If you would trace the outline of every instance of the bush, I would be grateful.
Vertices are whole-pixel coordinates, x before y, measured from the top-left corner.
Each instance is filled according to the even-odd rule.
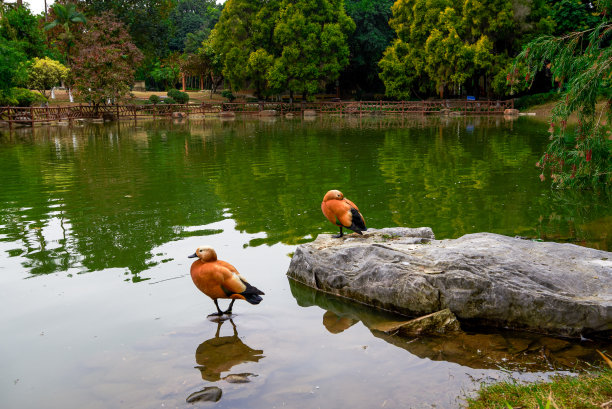
[[[186,93],[176,89],[172,89],[167,92],[168,97],[173,98],[176,102],[180,104],[184,104],[188,102],[189,100],[189,95]]]
[[[161,98],[159,96],[155,95],[151,95],[149,98],[149,102],[154,105],[158,104],[161,100]]]
[[[168,97],[164,99],[164,103],[167,104],[175,104],[177,103],[172,97]]]
[[[235,100],[236,98],[230,90],[225,90],[220,94],[225,98],[227,98],[229,102],[231,102]]]
[[[14,100],[17,106],[22,107],[28,107],[37,104],[47,103],[47,98],[46,98],[38,92],[33,91],[23,88],[11,88],[11,95]]]

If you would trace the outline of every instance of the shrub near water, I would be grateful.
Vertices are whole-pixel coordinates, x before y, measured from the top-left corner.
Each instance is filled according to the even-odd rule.
[[[14,100],[15,105],[21,107],[27,107],[40,104],[47,102],[47,98],[46,98],[38,92],[32,91],[22,88],[14,88],[11,90],[11,94]]]
[[[168,97],[172,98],[176,103],[183,104],[187,103],[189,100],[189,95],[186,93],[176,89],[172,89],[167,92]]]

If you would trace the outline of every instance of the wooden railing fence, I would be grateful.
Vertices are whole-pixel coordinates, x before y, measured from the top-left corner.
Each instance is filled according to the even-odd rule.
[[[203,103],[199,105],[194,104],[122,105],[106,105],[95,107],[87,105],[43,107],[0,107],[0,122],[4,122],[11,126],[16,123],[33,125],[38,122],[69,121],[80,119],[106,119],[110,120],[167,117],[179,112],[183,115],[232,113],[243,114],[278,114],[282,115],[290,113],[299,114],[309,111],[321,114],[356,115],[383,114],[403,115],[410,114],[428,114],[455,113],[465,115],[478,115],[503,114],[505,110],[514,108],[514,100],[491,100],[477,101],[455,100],[437,100],[435,101],[354,101],[289,103],[285,102]]]

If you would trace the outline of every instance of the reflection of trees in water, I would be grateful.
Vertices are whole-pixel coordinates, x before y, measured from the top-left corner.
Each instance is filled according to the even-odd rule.
[[[6,182],[0,193],[0,232],[8,241],[19,243],[9,255],[25,257],[25,267],[34,274],[69,270],[88,271],[117,268],[130,270],[133,281],[153,264],[151,249],[181,237],[207,234],[187,226],[201,226],[223,219],[224,208],[231,213],[238,230],[253,233],[265,232],[265,237],[255,239],[249,244],[300,243],[330,229],[319,210],[323,193],[333,186],[358,199],[369,227],[381,227],[394,225],[431,226],[439,238],[455,237],[468,232],[483,231],[558,239],[578,237],[582,244],[596,243],[599,248],[609,247],[611,239],[599,222],[589,227],[592,218],[607,216],[605,197],[575,197],[564,192],[555,193],[554,199],[542,194],[542,184],[528,173],[546,141],[538,138],[530,122],[506,122],[500,117],[453,118],[433,116],[381,116],[347,117],[319,116],[312,122],[279,119],[273,123],[240,119],[230,122],[213,120],[120,122],[72,127],[44,127],[10,132],[0,131],[0,174]],[[580,212],[588,204],[589,213]]]
[[[381,328],[381,324],[391,321],[406,321],[408,318],[385,312],[342,298],[321,292],[289,279],[291,293],[301,307],[317,306],[327,311],[323,315],[323,324],[330,332],[335,334],[344,331],[360,321],[371,331],[374,336],[405,350],[418,357],[439,361],[446,361],[477,369],[497,369],[502,368],[525,371],[545,371],[555,369],[569,370],[590,367],[589,362],[600,362],[596,349],[606,347],[593,342],[582,343],[536,334],[511,331],[467,331],[445,336],[424,335],[413,337],[406,337],[395,334],[389,334],[376,329]]]
[[[214,337],[204,341],[197,348],[195,353],[196,367],[200,372],[203,380],[214,383],[220,380],[223,380],[229,383],[246,383],[250,382],[250,378],[258,375],[251,373],[230,373],[222,377],[222,374],[231,370],[234,366],[249,362],[257,362],[263,358],[263,350],[256,350],[251,348],[242,342],[238,335],[236,326],[231,319],[227,320],[231,323],[233,334],[228,336],[220,336],[221,327],[226,320],[220,317],[217,321],[217,328]],[[203,389],[189,395],[186,402],[205,401],[217,401],[221,399],[222,391],[218,386],[208,386]]]

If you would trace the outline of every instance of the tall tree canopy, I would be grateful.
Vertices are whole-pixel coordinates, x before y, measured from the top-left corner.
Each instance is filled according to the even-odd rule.
[[[379,64],[387,95],[398,98],[407,98],[435,93],[442,94],[446,90],[456,93],[461,89],[478,95],[481,91],[487,94],[505,92],[505,88],[492,90],[491,85],[497,75],[505,75],[505,70],[520,46],[521,39],[532,32],[551,32],[555,24],[544,10],[548,7],[543,1],[509,0],[397,0],[392,8],[393,16],[390,22],[398,37],[387,49]]]
[[[60,3],[56,3],[51,6],[53,20],[45,25],[45,30],[49,31],[57,27],[60,29],[56,31],[56,40],[60,43],[63,50],[63,54],[67,65],[70,66],[72,54],[71,53],[75,38],[75,27],[79,26],[82,27],[87,21],[86,17],[81,12],[77,10],[76,5],[72,3],[64,4]]]
[[[75,45],[76,53],[72,69],[78,92],[83,98],[96,106],[105,103],[109,99],[115,101],[128,94],[133,83],[135,68],[142,59],[142,54],[133,43],[124,25],[118,21],[111,12],[104,12],[99,16],[90,18],[87,29],[78,38]]]
[[[388,22],[392,15],[391,10],[394,0],[347,0],[345,4],[347,13],[353,20],[357,29],[347,37],[350,51],[349,64],[341,77],[341,82],[344,88],[357,88],[360,95],[362,90],[379,91],[384,87],[378,75],[379,68],[378,63],[382,57],[383,53],[394,37],[394,33]]]
[[[171,38],[172,27],[169,16],[175,6],[175,0],[82,0],[87,15],[99,15],[103,12],[110,11],[125,25],[135,45],[148,57],[165,57],[170,53],[169,42]]]
[[[32,15],[29,9],[22,7],[9,9],[5,12],[0,19],[0,37],[13,41],[13,45],[18,47],[29,58],[40,57],[44,56],[47,51],[44,34],[38,23],[38,18]]]
[[[195,53],[199,46],[208,36],[211,30],[218,20],[221,13],[221,7],[216,4],[215,0],[178,0],[169,17],[171,24],[171,35],[169,43],[170,50],[184,51],[187,45],[191,46],[189,52]]]
[[[326,84],[337,79],[341,71],[348,63],[349,50],[347,43],[347,36],[355,27],[353,21],[346,15],[343,0],[228,0],[210,38],[210,44],[215,53],[219,55],[223,68],[223,74],[235,90],[254,86],[256,95],[261,96],[269,90],[279,92],[287,89],[306,95],[310,95],[324,89]]]

